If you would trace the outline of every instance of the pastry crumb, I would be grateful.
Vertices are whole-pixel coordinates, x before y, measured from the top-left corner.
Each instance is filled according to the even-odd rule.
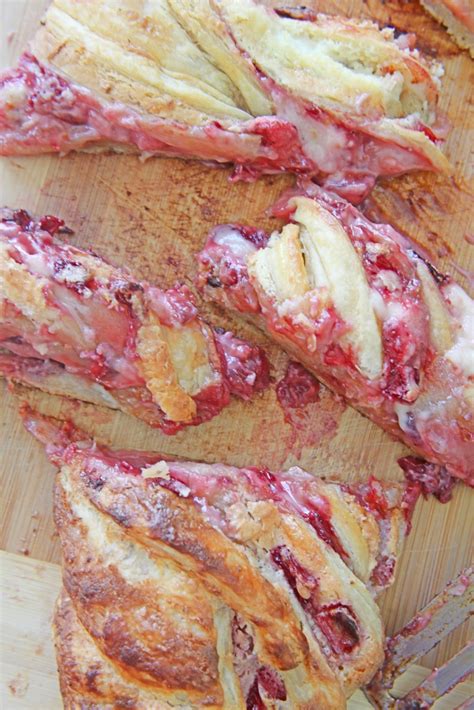
[[[168,465],[165,461],[161,460],[149,466],[145,467],[141,469],[141,474],[143,478],[157,478],[168,479],[170,478]]]

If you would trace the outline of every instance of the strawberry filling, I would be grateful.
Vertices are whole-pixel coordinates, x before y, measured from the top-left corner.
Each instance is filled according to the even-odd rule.
[[[316,595],[319,589],[319,583],[318,579],[302,566],[296,559],[290,550],[285,546],[280,546],[272,550],[270,554],[273,562],[283,573],[288,584],[307,613],[314,615],[318,607]]]
[[[0,80],[0,151],[5,155],[47,151],[65,152],[82,149],[96,143],[131,145],[148,155],[157,154],[233,163],[237,166],[236,175],[246,178],[266,172],[274,173],[287,169],[300,171],[309,169],[310,163],[303,155],[295,128],[287,122],[272,116],[256,118],[241,124],[238,133],[232,123],[228,127],[210,117],[209,122],[203,126],[181,124],[175,121],[145,116],[131,107],[116,103],[108,103],[94,97],[90,91],[74,84],[44,65],[28,52],[20,58],[17,68],[3,75]],[[248,172],[243,168],[248,165]]]
[[[235,336],[230,332],[226,332],[222,329],[216,328],[214,332],[217,349],[221,357],[221,361],[225,378],[229,386],[231,394],[235,395],[245,400],[250,399],[255,392],[261,391],[267,387],[270,381],[270,364],[264,352],[259,347],[251,345]]]
[[[378,518],[384,520],[390,515],[390,503],[384,492],[383,487],[372,475],[367,482],[360,483],[353,485],[347,487],[351,494],[356,497],[360,505],[366,509]]]
[[[36,328],[12,303],[6,301],[4,317],[0,326],[0,339],[3,347],[19,354],[43,356],[62,364],[72,373],[87,377],[108,387],[119,388],[142,385],[143,380],[136,368],[133,355],[137,326],[129,307],[119,299],[115,302],[113,314],[99,287],[83,265],[74,259],[74,250],[53,241],[52,235],[39,226],[46,224],[55,231],[62,226],[49,217],[37,223],[31,220],[27,224],[23,214],[14,213],[11,220],[7,219],[2,222],[4,238],[10,257],[37,277],[43,285],[42,290],[47,306],[56,314],[51,325],[43,324]],[[21,351],[20,343],[30,352]],[[15,218],[20,219],[20,224],[16,223]]]
[[[337,656],[351,654],[360,642],[358,623],[350,607],[342,603],[320,604],[319,580],[302,566],[287,547],[281,546],[270,551],[273,563],[283,572],[285,578],[306,614],[322,633],[326,639],[333,654]]]
[[[384,555],[378,560],[376,565],[371,574],[371,581],[376,587],[385,588],[390,584],[394,576],[395,566],[396,562],[393,556]]]
[[[330,111],[295,96],[257,69],[261,84],[274,102],[277,115],[296,127],[303,153],[314,169],[303,171],[318,175],[318,182],[328,190],[335,192],[356,205],[360,203],[372,189],[378,176],[395,175],[416,170],[427,170],[436,169],[427,155],[404,144],[403,139],[398,143],[380,135],[377,117],[367,115],[364,120],[355,119],[342,111]],[[429,141],[437,144],[441,139],[443,131],[441,125],[430,128],[413,116],[410,120],[410,128],[424,134]],[[405,125],[402,118],[400,124]]]
[[[316,350],[324,352],[328,362],[345,368],[349,367],[355,372],[355,361],[350,349],[343,350],[331,342],[335,337],[342,336],[347,328],[332,307],[322,307],[315,296],[295,303],[293,310],[289,301],[284,315],[278,310],[278,304],[252,281],[247,270],[247,260],[256,250],[255,244],[261,249],[269,238],[252,230],[251,234],[258,234],[257,240],[248,236],[248,231],[238,225],[221,225],[212,231],[204,249],[198,256],[199,270],[197,285],[208,293],[212,299],[243,313],[264,315],[267,326],[278,336],[283,336],[300,348],[304,348],[310,356],[314,356]],[[302,307],[308,316],[302,325],[301,321],[301,311]]]
[[[295,481],[281,479],[267,469],[249,468],[244,469],[244,473],[263,497],[272,499],[284,509],[297,514],[309,523],[320,538],[342,557],[347,559],[347,554],[331,522],[331,507],[328,500],[322,496],[311,494]]]
[[[199,271],[197,282],[199,287],[212,290],[213,300],[223,301],[243,313],[256,313],[260,311],[257,295],[254,288],[251,284],[247,268],[247,258],[255,252],[257,248],[265,247],[269,237],[262,230],[254,230],[238,225],[220,225],[212,231],[202,252],[198,255]]]
[[[326,637],[334,654],[339,655],[350,654],[358,645],[360,640],[357,622],[352,611],[347,605],[337,603],[322,607],[317,614],[317,624]]]
[[[287,700],[287,695],[285,685],[280,675],[272,668],[266,665],[261,665],[255,650],[254,639],[250,627],[240,615],[235,613],[232,623],[232,639],[234,668],[239,679],[247,710],[266,710],[267,706],[264,699],[273,700]]]
[[[150,304],[158,317],[161,324],[171,327],[182,326],[196,319],[198,315],[197,309],[194,303],[191,292],[185,285],[179,285],[164,291],[155,287],[148,287],[147,293]]]
[[[320,537],[344,558],[345,553],[330,522],[330,509],[328,501],[321,496],[304,494],[307,483],[312,483],[312,477],[302,471],[292,480],[288,474],[276,476],[266,469],[240,469],[211,467],[169,461],[166,456],[159,457],[143,452],[116,452],[96,446],[93,454],[71,443],[64,455],[68,461],[78,456],[84,459],[83,468],[88,472],[92,485],[100,487],[103,479],[102,472],[107,473],[107,467],[113,467],[122,473],[139,476],[159,461],[167,461],[166,470],[151,477],[147,472],[146,483],[163,488],[183,499],[187,499],[200,509],[205,522],[234,540],[234,532],[225,513],[228,509],[244,500],[274,500],[283,510],[302,515],[314,528]],[[287,581],[307,613],[315,620],[322,613],[325,636],[335,635],[330,644],[335,649],[338,643],[344,644],[346,648],[350,645],[350,639],[336,640],[344,636],[339,626],[344,626],[343,617],[346,612],[343,608],[338,615],[321,604],[318,595],[318,579],[302,566],[287,546],[279,546],[271,551],[270,558],[283,572]],[[392,582],[395,563],[393,556],[381,554],[377,565],[372,574],[371,582],[380,589],[386,588]],[[381,499],[380,491],[372,494],[365,491],[367,500],[359,499],[372,514],[378,510],[384,515],[388,516],[388,501]],[[313,502],[313,509],[303,509],[297,496]],[[388,517],[381,526],[382,536]],[[319,512],[314,506],[318,502]]]
[[[422,493],[425,498],[432,493],[440,502],[445,503],[452,499],[452,493],[456,480],[447,472],[446,468],[413,456],[408,456],[398,459],[398,463],[404,472],[405,477],[409,483],[413,485]]]
[[[272,700],[287,700],[286,690],[283,682],[276,672],[268,666],[261,666],[256,673],[255,679],[247,694],[246,701],[246,710],[266,710],[267,706],[262,697],[262,690],[266,697]]]
[[[349,558],[331,521],[331,507],[328,499],[316,492],[312,487],[312,476],[301,471],[295,476],[284,474],[277,475],[265,468],[228,469],[224,474],[201,475],[197,467],[191,468],[185,464],[173,463],[168,466],[167,478],[150,478],[153,483],[169,490],[181,497],[190,498],[201,511],[207,522],[232,538],[236,534],[225,514],[230,506],[243,500],[251,500],[256,501],[269,500],[273,502],[283,511],[303,518],[315,531],[320,539],[344,559]]]

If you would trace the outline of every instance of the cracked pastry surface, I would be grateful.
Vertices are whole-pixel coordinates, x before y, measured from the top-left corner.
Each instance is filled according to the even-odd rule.
[[[266,235],[249,227],[222,225],[214,229],[198,259],[200,272],[198,282],[207,297],[250,318],[330,388],[345,397],[347,401],[425,458],[473,485],[474,481],[474,342],[474,303],[467,293],[450,278],[442,275],[418,255],[410,241],[388,225],[371,224],[354,206],[308,181],[301,181],[300,187],[281,199],[274,212],[290,221],[278,234]]]
[[[62,221],[50,216],[35,220],[24,211],[1,210],[0,233],[0,374],[44,390],[101,404],[130,413],[171,434],[188,424],[197,424],[214,416],[229,402],[231,392],[246,399],[268,383],[268,364],[263,352],[228,333],[217,332],[200,319],[191,292],[184,286],[163,290],[132,278],[127,272],[111,266],[93,254],[62,243],[56,236],[65,227]]]
[[[423,58],[407,36],[395,39],[392,29],[380,29],[371,22],[266,7],[253,0],[129,0],[125,3],[114,0],[53,0],[37,33],[15,70],[7,71],[0,80],[0,153],[19,154],[76,150],[115,150],[188,157],[234,164],[236,176],[248,179],[266,172],[292,171],[313,174],[355,202],[362,199],[379,175],[392,175],[418,169],[448,171],[448,162],[440,150],[443,134],[436,110],[441,67]]]
[[[49,457],[59,468],[55,489],[55,519],[62,545],[64,589],[56,611],[55,632],[61,687],[66,709],[79,701],[99,707],[128,702],[138,708],[162,707],[261,708],[345,708],[345,697],[372,676],[383,656],[383,628],[374,595],[392,582],[397,555],[409,525],[411,506],[405,502],[403,486],[375,481],[352,486],[325,481],[294,467],[286,472],[172,461],[147,452],[114,452],[95,443],[70,425],[46,418],[28,410],[24,412],[25,427],[45,445]]]

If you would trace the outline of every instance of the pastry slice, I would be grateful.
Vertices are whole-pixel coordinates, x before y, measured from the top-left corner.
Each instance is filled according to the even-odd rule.
[[[345,707],[345,697],[371,678],[383,658],[384,632],[374,595],[392,581],[398,551],[408,528],[412,504],[406,501],[404,486],[373,481],[359,487],[324,481],[295,467],[282,474],[259,469],[171,461],[165,457],[143,452],[115,452],[92,441],[81,431],[25,410],[25,427],[46,446],[46,452],[59,469],[55,487],[55,521],[62,545],[64,590],[56,611],[55,632],[60,681],[65,707],[209,708],[318,708],[332,710]]]
[[[471,57],[474,57],[474,4],[472,0],[421,0],[423,7],[440,22],[444,25],[449,33],[460,47],[469,50]]]
[[[55,235],[69,231],[61,220],[50,216],[34,219],[24,211],[5,210],[0,214],[0,373],[12,379],[47,391],[123,410],[171,434],[185,426],[209,420],[228,404],[231,393],[246,399],[267,385],[269,367],[264,354],[257,348],[237,339],[230,333],[214,330],[199,317],[191,292],[184,285],[165,290],[134,280],[127,272],[111,266],[92,253],[62,243]]]
[[[282,230],[267,237],[262,231],[236,225],[222,225],[213,230],[199,258],[199,284],[207,297],[252,319],[326,385],[420,455],[473,485],[474,479],[474,305],[470,296],[450,278],[440,274],[416,252],[410,242],[389,225],[373,224],[347,202],[307,181],[282,201],[276,211],[290,221]]]
[[[34,39],[15,67],[0,78],[0,154],[11,155],[78,150],[107,150],[182,157],[235,165],[235,176],[249,180],[261,174],[289,171],[314,175],[355,202],[362,199],[379,175],[392,175],[417,170],[448,171],[448,162],[440,150],[444,130],[436,116],[441,66],[424,58],[413,46],[411,36],[395,37],[392,29],[381,29],[370,22],[267,7],[253,0],[161,0],[157,2],[105,0],[53,0]]]

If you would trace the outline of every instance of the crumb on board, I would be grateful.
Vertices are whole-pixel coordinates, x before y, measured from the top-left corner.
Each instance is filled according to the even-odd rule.
[[[12,695],[19,698],[24,697],[27,691],[29,686],[29,682],[27,677],[21,673],[19,673],[8,683],[8,687],[11,694]]]
[[[141,469],[141,473],[143,478],[158,478],[169,479],[169,469],[167,463],[162,460]]]

